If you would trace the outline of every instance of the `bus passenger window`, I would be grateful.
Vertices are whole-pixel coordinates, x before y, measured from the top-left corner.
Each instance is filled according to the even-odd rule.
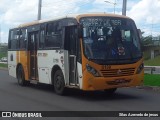
[[[26,49],[27,43],[27,29],[23,29],[21,30],[20,41],[20,49]]]
[[[19,43],[18,45],[19,41],[18,43],[19,39],[18,31],[20,31],[16,29],[11,31],[10,30],[10,35],[9,39],[10,37],[9,42],[9,49],[18,49],[19,47],[18,48]]]
[[[41,30],[40,33],[40,39],[39,44],[39,48],[44,48],[44,32],[45,34],[44,30]]]
[[[47,26],[46,36],[45,41],[45,47],[55,47],[58,48],[56,47],[60,48],[62,44],[62,30],[59,23],[57,22],[53,23],[49,23]]]

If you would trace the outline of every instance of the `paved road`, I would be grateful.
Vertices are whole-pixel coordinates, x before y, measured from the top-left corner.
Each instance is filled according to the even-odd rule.
[[[53,91],[51,86],[43,85],[31,85],[26,87],[22,87],[18,85],[16,79],[12,78],[13,77],[8,76],[8,72],[3,70],[0,70],[0,111],[138,111],[160,111],[160,93],[154,91],[135,88],[124,88],[118,89],[118,90],[114,96],[110,97],[106,95],[102,92],[90,92],[88,93],[77,90],[70,90],[70,94],[67,96],[62,96],[56,95]],[[58,119],[63,119],[65,120],[67,118],[55,118]],[[101,119],[107,120],[110,118],[102,118]],[[75,118],[73,118],[68,119],[71,120],[75,120]],[[92,118],[92,120],[97,120],[97,118]],[[82,118],[85,119],[90,120],[90,118]],[[149,118],[145,118],[145,120],[149,120]],[[153,118],[159,120],[160,118]],[[129,118],[123,118],[126,120]],[[83,119],[81,118],[76,118],[77,119]],[[134,118],[133,118],[131,119],[138,120]],[[117,120],[121,119],[117,118]],[[141,119],[143,118],[139,118],[139,120]],[[116,119],[115,117],[114,120]]]

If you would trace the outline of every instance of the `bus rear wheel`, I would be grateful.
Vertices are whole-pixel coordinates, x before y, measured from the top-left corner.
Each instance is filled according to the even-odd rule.
[[[65,85],[64,78],[63,74],[61,70],[57,70],[54,75],[54,89],[56,93],[56,94],[63,95],[65,94],[66,90]]]
[[[24,86],[28,83],[25,81],[25,78],[24,71],[22,66],[19,66],[17,73],[18,84],[22,86]]]

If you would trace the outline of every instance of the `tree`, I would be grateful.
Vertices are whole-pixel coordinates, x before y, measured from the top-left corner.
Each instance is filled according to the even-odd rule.
[[[153,45],[152,36],[150,34],[149,36],[143,37],[142,40],[142,46],[146,46]]]

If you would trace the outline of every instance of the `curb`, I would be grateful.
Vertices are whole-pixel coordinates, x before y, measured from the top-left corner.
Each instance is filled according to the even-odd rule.
[[[8,68],[0,67],[0,70],[6,70],[7,72]]]
[[[138,90],[139,89],[152,90],[153,91],[160,92],[160,86],[137,86]]]

